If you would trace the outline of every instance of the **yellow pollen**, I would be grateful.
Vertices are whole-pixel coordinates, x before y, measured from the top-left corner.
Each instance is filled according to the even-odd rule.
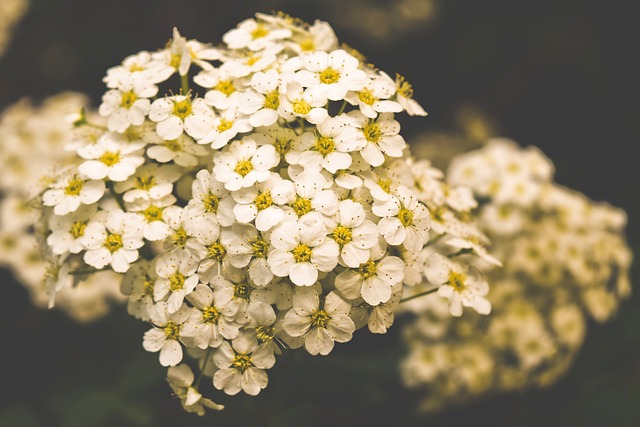
[[[311,106],[305,101],[301,99],[299,99],[293,102],[293,112],[296,114],[300,115],[304,115],[308,114],[311,110]]]
[[[450,270],[447,284],[454,288],[455,291],[460,292],[464,290],[467,286],[465,282],[466,280],[466,274],[460,273]]]
[[[121,96],[121,104],[120,104],[122,108],[128,109],[134,104],[137,99],[137,97],[133,91],[126,91],[128,92],[123,92]]]
[[[311,202],[309,199],[301,197],[296,194],[296,199],[291,206],[299,217],[300,217],[308,213],[312,210]]]
[[[145,68],[142,66],[136,63],[134,63],[129,67],[129,71],[133,73],[134,72],[138,72],[145,71]]]
[[[315,49],[315,44],[313,40],[314,39],[308,38],[298,43],[302,51],[308,52],[316,50]]]
[[[70,231],[70,234],[76,239],[77,239],[83,236],[84,234],[87,223],[82,221],[77,221],[72,224]]]
[[[203,310],[202,318],[204,323],[210,323],[217,324],[219,320],[220,314],[218,310],[215,306],[211,306],[206,308]]]
[[[231,366],[237,369],[242,373],[243,373],[249,368],[253,366],[254,366],[252,362],[251,357],[245,354],[236,354],[235,359],[231,362]]]
[[[358,96],[359,100],[365,104],[369,105],[373,105],[377,100],[377,99],[370,90],[369,90],[365,88],[359,92],[358,91]]]
[[[271,206],[273,202],[269,189],[264,192],[260,193],[255,197],[254,203],[259,211],[263,210]]]
[[[237,90],[231,80],[221,80],[211,89],[218,91],[222,93],[228,97],[229,96]]]
[[[312,252],[311,248],[304,244],[300,243],[291,251],[293,255],[296,262],[297,263],[309,262],[311,260]]]
[[[280,96],[278,90],[273,90],[275,91],[268,92],[265,96],[264,107],[268,109],[272,109],[275,110],[279,107],[280,103]]]
[[[338,245],[342,246],[352,241],[352,230],[347,227],[342,225],[338,225],[334,230],[332,234],[333,239],[335,240]]]
[[[184,120],[187,117],[192,114],[192,106],[190,98],[185,98],[183,101],[174,102],[173,111],[173,115],[174,115]]]
[[[340,73],[336,70],[330,67],[329,67],[320,72],[319,77],[320,82],[326,84],[331,84],[335,83],[339,80],[340,76]]]
[[[217,213],[218,208],[219,204],[219,199],[216,195],[209,193],[208,195],[203,198],[202,202],[204,206],[206,212],[211,213]]]
[[[175,323],[172,321],[168,321],[167,325],[164,328],[164,332],[167,339],[174,340],[178,340],[180,336],[180,325]]]
[[[140,190],[147,191],[151,189],[151,188],[155,186],[155,177],[152,175],[142,176],[144,175],[140,175],[135,177],[135,187]]]
[[[382,189],[384,191],[388,193],[390,193],[392,180],[388,178],[386,179],[380,178],[377,183]]]
[[[169,277],[169,287],[171,291],[172,292],[174,292],[184,289],[185,277],[185,276],[178,272],[175,272],[174,274]]]
[[[75,178],[70,180],[65,188],[64,192],[66,195],[73,196],[78,196],[80,193],[84,185],[84,181],[78,178]]]
[[[219,132],[223,132],[227,130],[231,129],[234,123],[233,121],[229,121],[224,119],[221,119],[217,129]]]
[[[412,85],[407,82],[404,77],[398,74],[396,76],[396,80],[397,92],[402,96],[406,98],[411,98],[413,95],[413,90]]]
[[[108,166],[112,166],[120,162],[120,156],[119,152],[111,152],[107,151],[100,157],[100,161],[106,165]]]
[[[358,269],[358,271],[363,278],[364,279],[369,279],[376,276],[377,274],[377,266],[375,262],[371,260],[370,260],[365,263],[360,265]]]
[[[265,37],[269,34],[269,32],[265,27],[264,25],[260,24],[258,24],[256,28],[251,32],[251,35],[254,40]]]
[[[290,139],[282,138],[277,138],[275,142],[275,146],[276,152],[277,152],[281,155],[283,155],[289,152],[292,148],[291,141]]]
[[[143,211],[143,214],[147,222],[151,222],[158,221],[162,220],[163,216],[163,210],[157,206],[151,205]]]
[[[272,342],[274,335],[274,331],[272,326],[269,326],[263,325],[256,328],[256,336],[260,343],[267,343]]]
[[[112,254],[123,247],[122,236],[118,234],[109,234],[105,241],[104,245]]]
[[[261,57],[252,53],[246,58],[245,64],[249,66],[253,66],[256,63],[261,59]]]
[[[317,310],[312,313],[310,317],[311,323],[311,327],[326,328],[331,318],[326,311],[322,310]]]
[[[362,130],[366,140],[373,143],[378,143],[382,134],[379,124],[375,122],[371,122],[364,126]]]
[[[170,62],[170,66],[176,69],[178,69],[181,63],[181,59],[182,59],[181,55],[172,54],[171,57]]]
[[[253,166],[250,160],[240,160],[236,165],[234,171],[240,175],[240,176],[244,177],[248,174],[253,170]]]
[[[249,299],[250,291],[250,289],[248,285],[244,284],[235,284],[234,287],[234,298]]]
[[[331,153],[335,150],[335,146],[334,142],[332,138],[317,136],[315,142],[314,149],[324,156],[325,156]]]
[[[155,282],[147,275],[144,282],[143,283],[143,291],[144,295],[150,296],[154,294],[154,288]]]
[[[257,258],[266,258],[269,246],[269,243],[259,237],[254,240],[250,240],[249,243],[251,244],[253,252],[253,256]]]
[[[188,237],[186,232],[184,228],[182,227],[181,227],[173,233],[169,238],[169,242],[173,245],[178,247],[183,248],[187,245],[186,244]]]
[[[410,210],[405,208],[401,208],[398,213],[398,217],[401,223],[404,227],[408,227],[412,225],[413,225],[413,217],[414,213]]]
[[[208,246],[208,251],[209,257],[218,261],[221,262],[226,255],[227,252],[224,246],[218,242],[216,242]]]

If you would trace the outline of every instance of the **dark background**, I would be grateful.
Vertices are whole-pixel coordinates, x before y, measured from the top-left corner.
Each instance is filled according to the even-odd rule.
[[[229,409],[200,418],[183,412],[171,396],[156,354],[145,353],[140,343],[147,326],[126,315],[122,307],[94,324],[77,324],[58,311],[43,312],[31,306],[26,291],[3,272],[0,326],[0,427],[41,426],[125,426],[284,425],[579,426],[640,426],[640,290],[624,303],[616,318],[604,325],[590,325],[588,339],[572,370],[551,389],[493,396],[428,417],[415,414],[413,407],[420,395],[401,388],[396,367],[403,350],[397,327],[384,337],[359,332],[348,345],[339,345],[329,357],[312,357],[296,351],[270,371],[270,385],[258,398],[217,396]],[[640,11],[635,1],[557,0],[448,0],[435,2],[434,18],[385,42],[343,20],[335,28],[338,37],[364,53],[371,62],[390,74],[401,73],[414,85],[415,97],[430,113],[427,118],[400,117],[405,137],[427,130],[453,129],[460,105],[474,105],[499,122],[501,133],[523,144],[539,146],[555,163],[557,182],[625,209],[630,217],[626,236],[635,251],[640,245],[638,223],[640,170],[637,149],[640,126],[638,46],[640,41]],[[88,93],[96,108],[105,89],[101,80],[106,70],[134,52],[162,48],[175,24],[185,36],[216,44],[224,33],[257,11],[281,10],[308,21],[321,19],[333,24],[340,12],[338,0],[146,1],[33,0],[30,11],[17,27],[13,42],[0,62],[0,109],[27,95],[35,100],[67,90]],[[638,286],[638,269],[634,266],[632,282]],[[385,5],[392,1],[369,1],[370,6]]]

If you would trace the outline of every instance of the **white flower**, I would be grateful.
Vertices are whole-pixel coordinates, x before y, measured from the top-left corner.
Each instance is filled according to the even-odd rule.
[[[143,343],[143,347],[146,351],[153,352],[160,351],[159,359],[161,366],[175,366],[180,363],[183,357],[183,351],[180,342],[182,325],[188,320],[190,308],[183,306],[171,315],[167,311],[167,302],[159,302],[150,309],[150,319],[155,327],[144,333]]]
[[[452,316],[462,316],[463,306],[471,307],[481,314],[489,314],[491,310],[491,304],[486,298],[489,288],[487,282],[476,269],[470,269],[457,262],[437,253],[433,253],[427,260],[425,264],[425,275],[428,281],[432,284],[441,287],[437,290],[439,295],[449,300],[449,309]]]
[[[162,163],[166,163],[172,161],[179,166],[188,167],[195,167],[198,163],[198,158],[209,154],[208,150],[204,147],[197,144],[189,137],[185,135],[180,135],[175,139],[162,141],[150,146],[147,150],[147,154],[150,158]]]
[[[266,181],[270,175],[270,169],[274,167],[279,163],[279,159],[274,147],[270,145],[265,145],[258,148],[254,139],[247,136],[240,141],[235,141],[230,144],[227,151],[214,153],[214,162],[213,173],[216,179],[224,184],[225,188],[231,191],[235,191],[245,187],[249,187],[258,182]]]
[[[335,286],[346,299],[354,300],[360,297],[371,306],[375,306],[388,301],[391,298],[393,286],[402,282],[404,273],[404,264],[400,258],[386,255],[386,251],[382,247],[378,246],[371,249],[371,254],[370,259],[355,269],[345,270],[336,277]]]
[[[358,91],[365,86],[367,79],[365,72],[359,69],[359,60],[343,50],[336,50],[330,53],[321,51],[306,55],[301,58],[303,69],[295,73],[295,77],[310,93],[314,99],[319,99],[337,101],[343,100],[349,91]]]
[[[284,39],[291,36],[291,30],[282,28],[272,28],[264,23],[256,21],[252,19],[247,19],[239,24],[236,28],[224,34],[223,41],[231,49],[239,49],[246,48],[252,51],[260,51],[268,48],[274,45],[280,40]]]
[[[162,255],[156,262],[156,273],[158,277],[154,286],[154,299],[157,301],[163,300],[169,294],[166,308],[168,313],[175,313],[183,304],[184,298],[194,290],[200,279],[196,273],[198,265],[196,260],[192,258],[188,252],[182,251]]]
[[[115,272],[123,273],[127,271],[129,267],[139,256],[138,249],[144,245],[143,236],[143,221],[138,215],[125,213],[121,211],[112,211],[96,217],[86,226],[82,240],[83,246],[87,249],[83,258],[87,264],[97,269],[101,269],[110,264]]]
[[[211,70],[204,70],[194,77],[194,82],[199,85],[210,90],[204,95],[204,101],[209,105],[219,110],[223,111],[237,105],[237,96],[244,87],[241,81],[237,80],[235,76],[230,73],[229,66],[224,66]]]
[[[230,306],[222,306],[217,304],[214,292],[207,285],[199,284],[196,288],[187,298],[194,306],[198,310],[192,310],[189,320],[184,324],[183,335],[186,338],[193,339],[196,346],[202,349],[219,347],[224,339],[231,340],[238,336],[240,325],[233,320],[236,310]]]
[[[413,191],[400,184],[396,192],[397,196],[393,196],[384,202],[374,202],[372,209],[373,213],[382,218],[378,223],[378,227],[387,242],[391,245],[402,245],[409,250],[416,252],[422,249],[428,238],[428,229],[430,228],[431,220],[428,209],[423,204],[419,202],[417,197]]]
[[[145,222],[143,231],[143,235],[146,240],[155,241],[164,240],[171,232],[171,228],[164,221],[163,214],[164,208],[173,205],[178,200],[171,194],[157,200],[147,200],[141,199],[135,202],[126,204],[129,212],[136,212],[143,218]]]
[[[259,183],[254,187],[243,188],[233,193],[233,198],[237,203],[233,209],[233,212],[238,222],[247,223],[254,221],[257,229],[261,231],[267,231],[278,224],[284,217],[284,213],[282,209],[279,205],[284,205],[295,193],[293,182],[287,180],[283,180],[278,174],[273,173],[266,181]]]
[[[249,224],[234,224],[233,229],[233,236],[230,241],[227,248],[229,258],[232,265],[237,268],[245,268],[248,264],[248,273],[250,278],[256,286],[264,286],[270,283],[274,276],[267,263],[267,257],[270,246],[270,239],[266,233],[264,234],[260,232],[253,226]]]
[[[197,220],[191,220],[186,226],[189,235],[194,236],[187,244],[187,250],[199,259],[198,271],[200,279],[204,283],[210,283],[214,276],[222,275],[227,269],[229,262],[227,255],[227,247],[233,237],[231,231],[226,229],[221,232],[220,227],[215,223],[209,220],[201,218]]]
[[[196,174],[196,178],[192,184],[192,198],[189,202],[187,208],[189,217],[194,219],[199,218],[209,218],[223,226],[231,226],[235,220],[233,212],[234,205],[234,201],[228,190],[224,188],[224,184],[216,180],[207,170],[203,169]]]
[[[49,223],[49,227],[52,232],[47,238],[47,242],[54,254],[61,255],[68,253],[76,254],[82,251],[84,248],[81,242],[84,235],[85,229],[89,221],[95,213],[98,208],[94,205],[90,206],[82,206],[77,211],[72,214],[64,216],[55,215],[50,218]]]
[[[367,219],[364,209],[362,205],[351,200],[344,200],[339,203],[339,208],[335,218],[331,218],[329,230],[332,230],[329,235],[340,247],[340,259],[346,266],[355,268],[368,261],[370,254],[369,249],[375,246],[378,242],[379,235],[377,226],[371,221]]]
[[[54,206],[54,215],[63,216],[76,211],[82,205],[91,205],[101,199],[104,194],[106,187],[104,181],[98,180],[91,180],[78,174],[67,174],[49,188],[43,195],[42,199],[45,206]]]
[[[255,337],[243,333],[238,338],[234,339],[231,346],[227,341],[223,342],[214,355],[213,359],[219,370],[215,372],[212,385],[230,395],[235,395],[241,390],[250,395],[254,396],[267,386],[268,378],[264,370],[272,367],[275,362],[274,354],[264,347],[258,347],[258,343]]]
[[[108,91],[103,95],[101,104],[99,110],[100,115],[108,118],[107,123],[109,130],[122,133],[131,125],[138,126],[144,122],[145,118],[149,111],[151,103],[148,98],[155,96],[159,89],[143,75],[130,75],[129,78],[120,79],[118,89],[113,89]]]
[[[216,410],[223,410],[224,406],[216,403],[209,399],[202,397],[197,388],[192,385],[194,381],[194,374],[187,365],[181,364],[169,368],[167,374],[167,380],[175,395],[179,397],[183,408],[188,412],[194,412],[201,416],[205,413],[205,407]]]
[[[413,90],[412,85],[407,82],[401,75],[397,74],[395,81],[384,72],[379,71],[383,78],[395,84],[396,88],[396,99],[410,116],[426,116],[427,113],[419,103],[413,99]]]
[[[388,99],[395,94],[396,90],[395,86],[386,79],[378,77],[373,77],[367,81],[366,86],[357,92],[351,92],[344,98],[353,105],[357,105],[364,116],[371,119],[375,119],[379,113],[398,113],[402,111],[403,107],[397,102]]]
[[[144,158],[142,155],[142,150],[145,144],[144,142],[129,142],[123,139],[120,135],[112,133],[105,133],[97,142],[96,144],[83,146],[78,148],[77,152],[79,156],[87,160],[78,166],[78,170],[83,174],[92,179],[99,180],[107,178],[112,181],[124,181],[134,174],[137,168],[144,163]]]
[[[238,107],[239,111],[250,116],[249,121],[250,125],[254,127],[267,126],[273,125],[279,118],[278,111],[280,104],[280,93],[279,89],[280,83],[280,74],[275,70],[271,69],[266,72],[259,72],[253,75],[251,82],[251,86],[254,90],[247,90],[238,97],[239,102]]]
[[[179,137],[184,131],[190,136],[196,139],[202,138],[210,132],[213,126],[214,113],[206,104],[203,99],[198,98],[192,101],[191,95],[175,95],[155,100],[152,104],[149,113],[149,118],[153,121],[158,123],[156,130],[159,136],[166,140],[173,140]]]
[[[317,213],[311,213],[302,218],[297,222],[286,222],[277,227],[271,234],[271,242],[274,248],[269,254],[267,262],[274,275],[281,277],[289,276],[292,282],[299,286],[311,286],[318,280],[318,271],[329,272],[337,265],[339,250],[337,243],[331,239],[327,239],[327,232],[321,215]]]
[[[360,153],[366,162],[375,167],[382,165],[385,160],[385,156],[392,157],[402,157],[406,144],[402,136],[399,135],[400,127],[399,123],[393,119],[393,113],[383,113],[375,120],[369,119],[359,111],[355,110],[347,114],[351,119],[351,125],[359,129],[358,141],[358,145],[362,147]]]
[[[287,210],[294,213],[298,218],[302,218],[303,216],[313,212],[318,212],[326,216],[330,216],[336,213],[338,206],[338,201],[336,193],[331,190],[322,190],[325,183],[324,177],[315,171],[308,172],[304,172],[295,178],[295,187],[296,191],[292,198],[288,201],[288,206]]]
[[[125,181],[116,183],[114,187],[118,193],[124,193],[123,200],[130,203],[139,199],[144,200],[159,200],[171,194],[173,190],[173,183],[177,181],[181,175],[180,168],[173,165],[158,165],[154,163],[147,163],[137,169],[136,173]]]
[[[291,120],[296,117],[305,119],[310,123],[315,124],[319,124],[326,120],[329,116],[328,111],[324,107],[327,101],[322,97],[318,97],[314,98],[314,93],[305,90],[298,81],[291,81],[286,84],[286,91],[281,97],[278,112],[284,119]]]
[[[103,78],[103,82],[107,84],[107,87],[114,89],[122,89],[123,86],[128,85],[132,79],[139,80],[145,80],[152,84],[156,84],[164,81],[168,79],[174,71],[172,68],[163,66],[163,64],[153,59],[151,54],[145,50],[124,59],[122,65],[113,67],[107,70],[107,75]]]
[[[245,114],[241,113],[235,108],[230,108],[217,115],[213,122],[213,129],[206,135],[197,142],[200,144],[206,144],[211,143],[211,149],[219,149],[223,147],[239,133],[246,133],[252,130],[253,126],[249,123],[249,119]]]
[[[298,288],[293,297],[293,306],[284,317],[283,327],[286,332],[293,337],[304,337],[304,347],[311,355],[328,355],[334,347],[334,342],[349,342],[356,327],[349,316],[351,305],[342,299],[334,291],[328,294],[321,305],[317,292],[311,288]]]
[[[128,313],[141,320],[146,321],[150,319],[150,310],[154,303],[154,285],[157,278],[155,270],[155,261],[140,260],[132,265],[123,278],[121,284],[120,289],[123,294],[129,296],[127,307]]]
[[[356,329],[358,329],[366,324],[370,332],[379,334],[383,334],[387,333],[388,329],[394,322],[394,313],[402,297],[403,291],[403,287],[400,282],[392,287],[392,297],[386,302],[373,307],[366,304],[353,308],[350,315],[356,325]]]

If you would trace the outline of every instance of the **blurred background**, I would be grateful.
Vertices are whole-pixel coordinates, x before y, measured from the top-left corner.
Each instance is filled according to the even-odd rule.
[[[248,0],[233,3],[207,0],[172,1],[0,0],[0,14],[7,18],[9,3],[26,3],[25,12],[9,36],[0,35],[0,110],[27,96],[35,102],[66,90],[84,92],[96,108],[105,89],[101,80],[107,70],[132,53],[162,48],[176,25],[185,37],[218,44],[224,33],[256,12],[280,10],[307,21],[326,20],[333,26],[340,40],[362,52],[370,62],[390,74],[401,73],[413,84],[416,98],[430,114],[427,118],[400,117],[405,140],[419,140],[424,134],[482,136],[483,132],[507,136],[524,145],[537,145],[555,164],[557,181],[596,200],[606,201],[625,210],[629,217],[626,237],[635,254],[640,246],[639,158],[635,154],[640,134],[639,74],[640,8],[633,0],[542,0],[535,2],[492,0]],[[39,310],[31,304],[27,291],[3,270],[0,321],[4,333],[0,346],[0,426],[83,426],[260,425],[341,425],[520,426],[640,426],[640,290],[636,288],[615,317],[604,325],[590,325],[585,345],[568,373],[552,387],[502,395],[489,395],[469,404],[453,406],[437,414],[423,415],[414,410],[421,394],[403,388],[397,365],[404,352],[399,324],[382,337],[360,332],[349,345],[338,346],[327,359],[294,352],[270,371],[270,385],[258,398],[218,396],[228,409],[201,417],[185,413],[171,396],[155,354],[145,353],[140,342],[148,326],[128,316],[124,307],[117,307],[105,318],[89,324],[76,323],[61,312]],[[639,286],[637,262],[632,271],[632,283]],[[446,150],[449,139],[442,137],[442,150]]]

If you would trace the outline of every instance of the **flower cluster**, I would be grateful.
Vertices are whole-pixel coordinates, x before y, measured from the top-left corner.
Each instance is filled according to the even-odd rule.
[[[493,139],[483,148],[459,156],[451,162],[448,177],[452,182],[471,187],[481,204],[476,215],[483,231],[491,238],[493,253],[505,262],[502,270],[485,272],[492,284],[491,302],[497,309],[482,323],[472,316],[453,321],[438,300],[423,299],[410,302],[406,308],[420,314],[405,332],[410,351],[402,366],[403,378],[408,386],[425,388],[428,394],[423,403],[424,410],[431,410],[489,392],[498,392],[551,384],[570,366],[584,339],[588,319],[603,322],[616,311],[620,301],[630,293],[629,273],[631,254],[622,236],[627,219],[623,212],[606,204],[592,202],[582,195],[557,185],[552,180],[553,164],[535,148],[522,149],[509,140]],[[453,362],[456,370],[449,369]]]
[[[76,156],[74,163],[55,178],[41,196],[47,225],[41,238],[54,258],[48,283],[51,296],[69,281],[69,274],[82,277],[109,271],[120,275],[130,314],[153,325],[142,340],[145,350],[159,353],[160,364],[169,368],[169,382],[187,410],[202,414],[204,407],[221,409],[197,390],[202,376],[212,377],[213,386],[232,396],[242,391],[255,396],[268,384],[267,372],[283,349],[303,348],[312,355],[329,355],[335,344],[350,341],[355,330],[366,326],[373,333],[385,333],[393,321],[393,309],[402,299],[403,285],[418,285],[426,274],[450,304],[450,313],[459,317],[464,305],[486,315],[490,310],[487,282],[455,257],[462,254],[493,260],[482,247],[483,237],[468,220],[468,212],[476,203],[470,191],[460,187],[449,189],[441,181],[441,172],[409,157],[395,114],[426,115],[412,96],[411,86],[400,76],[395,79],[367,64],[355,50],[340,45],[331,27],[322,21],[309,25],[286,16],[256,15],[225,34],[219,47],[183,38],[177,31],[163,50],[135,54],[109,70],[104,79],[107,89],[98,112],[107,121],[104,128],[82,116],[75,125],[97,131],[69,146]],[[185,350],[197,360],[190,366],[183,362]]]
[[[63,150],[64,145],[73,141],[75,136],[67,116],[78,111],[87,104],[86,97],[76,93],[64,93],[45,100],[41,106],[34,106],[27,100],[23,100],[3,111],[0,117],[0,148],[3,154],[0,158],[0,266],[10,268],[17,279],[27,287],[34,303],[40,306],[47,306],[48,298],[43,282],[49,264],[47,254],[42,252],[35,232],[44,226],[39,219],[39,205],[35,199],[47,186],[46,176],[53,175],[73,162],[74,154]],[[103,272],[86,280],[76,280],[73,287],[69,285],[58,294],[57,306],[75,319],[82,321],[92,320],[105,314],[108,310],[112,301],[122,301],[123,297],[113,279],[113,273]]]

